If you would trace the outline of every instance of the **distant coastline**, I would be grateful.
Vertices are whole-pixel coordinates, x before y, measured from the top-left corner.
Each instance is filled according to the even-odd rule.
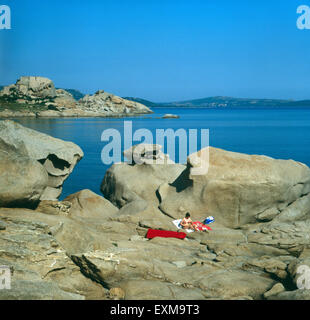
[[[223,96],[217,96],[190,100],[159,103],[136,97],[118,97],[100,90],[93,95],[85,94],[75,89],[64,89],[55,87],[52,81],[46,78],[36,77],[22,77],[17,81],[15,85],[5,86],[0,86],[0,118],[39,117],[47,117],[51,118],[58,117],[123,117],[152,113],[152,109],[161,108],[186,108],[229,109],[253,109],[310,108],[310,100],[261,99],[245,98],[238,98]]]
[[[310,100],[292,100],[270,99],[261,99],[241,98],[237,98],[221,96],[217,96],[213,97],[210,97],[199,99],[190,100],[173,102],[157,103],[149,101],[144,99],[132,97],[124,97],[124,99],[140,103],[150,108],[165,108],[169,107],[186,108],[248,108],[269,107],[273,108],[286,107],[310,107]]]

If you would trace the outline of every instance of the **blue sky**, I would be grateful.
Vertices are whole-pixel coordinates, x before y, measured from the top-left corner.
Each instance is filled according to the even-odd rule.
[[[303,99],[310,98],[310,30],[300,30],[296,28],[297,7],[302,4],[310,5],[310,0],[253,0],[249,1],[235,0],[193,0],[189,1],[177,0],[91,0],[87,1],[73,0],[2,0],[1,4],[11,5],[12,13],[12,30],[0,30],[0,84],[13,84],[20,75],[31,75],[44,76],[52,79],[57,87],[78,89],[85,93],[92,93],[100,89],[122,96],[135,96],[159,102],[191,99],[219,95],[239,97]]]

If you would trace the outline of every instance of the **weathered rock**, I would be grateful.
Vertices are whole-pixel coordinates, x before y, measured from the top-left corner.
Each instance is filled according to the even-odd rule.
[[[13,287],[9,290],[0,290],[0,300],[83,300],[86,298],[79,294],[70,293],[60,289],[57,283],[38,280],[16,280],[18,281],[13,281],[11,285]]]
[[[201,281],[201,286],[208,297],[219,297],[225,299],[229,297],[250,296],[255,299],[261,299],[263,294],[275,284],[274,280],[258,275],[254,273],[244,272],[237,270],[220,270],[211,274],[206,274],[204,278]]]
[[[161,150],[162,147],[160,145],[152,144],[139,144],[133,146],[127,150],[126,149],[123,153],[124,155],[128,160],[130,164],[159,164],[157,165],[166,164],[174,164],[174,161],[170,160],[168,155],[164,154]]]
[[[248,242],[257,244],[264,245],[272,246],[279,249],[283,249],[287,251],[291,254],[297,256],[303,251],[304,247],[308,245],[310,237],[309,235],[310,229],[310,219],[305,219],[307,220],[293,222],[293,223],[276,222],[271,221],[271,222],[259,225],[254,229],[250,229],[246,231]]]
[[[185,289],[179,286],[164,282],[151,280],[129,280],[122,283],[125,293],[125,299],[128,300],[200,300],[205,299],[203,292],[197,288],[191,288]]]
[[[50,226],[57,221],[57,217],[45,215],[31,210],[19,209],[0,209],[0,214],[1,220],[6,222],[6,229],[0,233],[0,265],[9,266],[12,273],[12,281],[11,286],[12,290],[0,290],[0,299],[86,299],[102,299],[105,295],[105,290],[99,285],[86,278],[81,274],[80,270],[71,260],[66,253],[66,251],[60,243],[50,232]]]
[[[200,252],[202,246],[194,242],[185,243],[181,240],[175,239],[164,239],[156,238],[150,241],[118,241],[116,246],[112,246],[106,250],[100,250],[79,254],[75,254],[71,256],[73,260],[81,269],[83,273],[93,280],[109,288],[120,287],[125,291],[126,299],[133,297],[128,292],[128,281],[140,279],[165,282],[164,286],[171,285],[179,287],[179,292],[183,292],[184,298],[188,289],[194,289],[200,293],[200,299],[203,295],[198,287],[200,278],[207,272],[218,269],[212,263],[208,264],[209,260],[201,258],[197,259],[196,253]],[[178,260],[180,256],[186,257],[186,265],[181,268],[173,262]],[[144,293],[148,296],[149,287],[146,285]],[[191,277],[183,277],[190,272]],[[140,295],[142,290],[140,289]]]
[[[44,191],[48,182],[48,174],[42,165],[35,160],[31,159],[24,155],[20,154],[13,150],[4,151],[0,149],[0,207],[15,206],[32,206],[36,205]]]
[[[297,289],[299,290],[281,292],[275,295],[270,296],[266,299],[271,300],[310,300],[310,290],[302,289]]]
[[[118,220],[126,217],[127,221],[138,223],[143,226],[158,228],[171,229],[173,230],[174,226],[171,222],[171,217],[162,213],[158,208],[158,194],[157,190],[160,185],[166,182],[173,182],[176,178],[186,168],[182,165],[176,164],[170,164],[154,165],[145,163],[141,165],[131,165],[124,163],[115,164],[107,171],[101,186],[101,190],[104,196],[116,206],[120,209],[119,214],[113,217]]]
[[[123,163],[112,166],[108,171],[102,183],[101,189],[104,195],[121,210],[110,220],[139,225],[137,231],[140,236],[145,236],[147,228],[162,228],[168,230],[175,230],[171,223],[172,218],[181,218],[187,211],[191,212],[193,219],[202,221],[209,213],[215,217],[215,221],[212,225],[212,231],[205,233],[189,233],[184,241],[156,238],[150,241],[142,241],[136,236],[132,236],[128,239],[135,239],[134,247],[125,241],[117,242],[117,248],[74,255],[72,258],[90,278],[109,287],[121,287],[125,293],[125,299],[132,299],[136,296],[154,298],[158,293],[149,294],[151,285],[164,291],[169,287],[173,292],[163,296],[172,300],[176,291],[178,298],[186,295],[206,299],[267,299],[276,296],[290,284],[290,276],[294,282],[296,263],[305,263],[308,251],[310,227],[309,204],[309,168],[302,164],[292,161],[276,160],[262,156],[248,156],[210,148],[210,164],[208,173],[199,176],[192,174],[192,168],[199,168],[199,161],[193,156],[189,157],[187,168],[180,165],[157,165],[147,163],[130,165]],[[161,148],[153,145],[150,149],[142,148],[144,156],[156,160]],[[185,283],[179,280],[189,272],[192,277]],[[135,148],[125,151],[125,156],[130,158],[134,154]],[[177,243],[185,250],[190,246],[191,252],[180,252]],[[147,250],[149,256],[157,258],[150,262],[143,252]],[[176,258],[170,249],[179,252]],[[159,248],[165,243],[165,252]]]
[[[62,187],[53,187],[47,186],[44,191],[40,198],[40,200],[52,200],[57,201],[57,200],[60,196],[62,192]]]
[[[43,195],[42,199],[47,200],[57,200],[57,199],[61,193],[63,183],[68,177],[77,163],[83,156],[83,152],[78,146],[71,142],[67,142],[36,131],[25,127],[17,123],[10,120],[6,120],[4,121],[0,121],[0,149],[9,152],[12,150],[41,163],[44,167],[48,174],[48,181],[46,184],[47,189]]]
[[[114,165],[108,170],[101,187],[106,199],[88,190],[83,190],[68,197],[63,201],[41,201],[35,211],[22,209],[0,209],[0,265],[10,266],[14,271],[13,279],[20,293],[15,298],[25,297],[29,293],[27,281],[33,281],[38,287],[38,295],[29,297],[41,300],[44,292],[48,290],[47,298],[67,299],[184,299],[188,300],[213,299],[309,299],[307,290],[284,291],[298,288],[298,266],[309,266],[310,252],[309,248],[310,218],[308,213],[307,168],[292,162],[283,162],[273,175],[268,171],[275,166],[272,159],[251,158],[260,168],[264,167],[261,163],[267,161],[266,170],[270,175],[269,184],[265,175],[252,168],[243,156],[227,154],[228,164],[219,156],[211,161],[210,173],[195,178],[191,174],[192,167],[175,164],[154,165],[147,162],[140,165],[123,163]],[[241,210],[239,225],[233,224],[235,212],[214,211],[215,222],[211,226],[213,231],[189,233],[184,240],[158,237],[151,240],[145,238],[148,228],[176,230],[171,220],[184,216],[190,210],[193,219],[204,218],[209,214],[207,206],[202,212],[197,209],[206,204],[204,190],[215,192],[212,185],[222,190],[215,200],[221,203],[220,194],[227,201],[231,186],[237,192],[230,197],[242,194],[240,207],[249,210],[249,218],[246,212]],[[160,147],[144,148],[144,157],[154,160],[160,152]],[[262,195],[266,192],[275,191],[275,196],[259,200],[243,189]],[[279,192],[282,188],[287,188],[285,196],[293,202],[283,205]],[[268,200],[272,206],[264,211],[255,210],[254,205],[261,206]],[[285,169],[293,172],[278,181],[280,174]],[[293,173],[297,175],[293,186],[287,181]],[[168,211],[157,208],[169,201]],[[247,168],[238,168],[239,161],[245,161]],[[58,171],[47,161],[46,168]],[[128,151],[130,156],[136,152],[134,148]],[[27,150],[25,146],[20,148],[25,154]],[[57,176],[52,182],[57,185]],[[199,162],[193,162],[197,169]],[[228,208],[234,209],[234,203]]]
[[[0,231],[7,229],[6,228],[6,224],[4,222],[0,221]]]
[[[125,291],[124,293],[123,289],[119,288],[113,288],[109,290],[109,295],[110,299],[115,300],[123,300],[125,297]]]
[[[83,190],[67,197],[64,201],[71,203],[70,210],[70,215],[79,216],[79,217],[99,219],[103,220],[114,216],[118,212],[118,208],[117,208],[110,202],[106,199],[100,196],[89,190]]]
[[[36,209],[37,211],[48,214],[55,215],[63,215],[68,216],[72,205],[70,202],[64,201],[59,201],[41,200],[39,204]]]
[[[266,299],[272,296],[276,295],[285,291],[285,290],[284,286],[280,283],[278,283],[274,285],[271,289],[264,293],[264,298]]]
[[[276,218],[284,220],[302,219],[310,213],[308,195],[310,191],[310,169],[304,164],[290,160],[277,160],[264,156],[249,155],[221,150],[210,147],[188,157],[187,173],[179,181],[180,185],[189,186],[178,192],[177,188],[171,188],[160,204],[160,209],[168,214],[174,216],[181,204],[187,210],[202,219],[209,214],[215,216],[217,221],[226,226],[236,228],[249,223],[256,223],[256,217],[266,214],[269,220],[274,216],[269,214],[271,210],[279,212]],[[210,164],[204,168],[209,170],[200,174],[193,174],[193,169],[199,167],[200,163]]]
[[[277,278],[285,280],[287,277],[287,271],[286,273],[287,264],[282,261],[278,259],[267,257],[263,257],[259,258],[253,259],[244,264],[243,263],[242,269],[247,270],[252,269],[254,272],[255,268],[264,270],[266,272],[276,276]]]
[[[277,208],[273,207],[273,208],[268,209],[263,212],[258,214],[256,218],[259,221],[265,222],[273,220],[280,212]]]

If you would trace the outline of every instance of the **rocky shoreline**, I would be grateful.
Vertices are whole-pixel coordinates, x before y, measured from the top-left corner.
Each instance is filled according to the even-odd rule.
[[[10,120],[0,122],[0,265],[9,266],[12,274],[12,290],[0,290],[0,299],[56,299],[145,300],[150,299],[169,300],[212,300],[216,299],[259,300],[310,300],[310,290],[299,288],[300,275],[297,270],[301,266],[310,266],[310,169],[304,164],[291,160],[278,160],[264,156],[240,154],[210,147],[208,153],[198,152],[189,156],[186,165],[175,164],[156,147],[150,157],[150,146],[144,145],[141,149],[147,157],[139,164],[118,163],[110,167],[103,178],[101,189],[104,197],[84,189],[61,201],[57,201],[63,183],[83,156],[83,152],[76,144],[62,141],[23,127]],[[177,231],[171,220],[183,217],[188,210],[195,220],[202,220],[210,214],[216,218],[211,231],[188,233],[186,239],[162,238],[146,239],[148,228]],[[207,153],[209,157],[209,171],[202,175],[192,175],[194,169]],[[137,147],[124,152],[127,158],[137,152]],[[152,162],[159,157],[168,160],[159,165]]]
[[[78,117],[126,117],[152,113],[148,107],[136,102],[127,100],[101,90],[97,91],[94,95],[87,95],[77,101],[68,91],[61,89],[56,89],[53,82],[49,79],[41,77],[35,77],[29,76],[18,79],[16,83],[5,87],[0,92],[0,118],[36,117],[37,118]]]

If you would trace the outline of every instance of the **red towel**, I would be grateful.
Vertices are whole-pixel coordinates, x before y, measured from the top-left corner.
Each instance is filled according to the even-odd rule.
[[[184,239],[186,236],[187,235],[183,232],[169,231],[162,230],[148,229],[147,235],[146,235],[148,239],[153,239],[151,238],[158,237],[171,238],[171,237],[180,239]]]

